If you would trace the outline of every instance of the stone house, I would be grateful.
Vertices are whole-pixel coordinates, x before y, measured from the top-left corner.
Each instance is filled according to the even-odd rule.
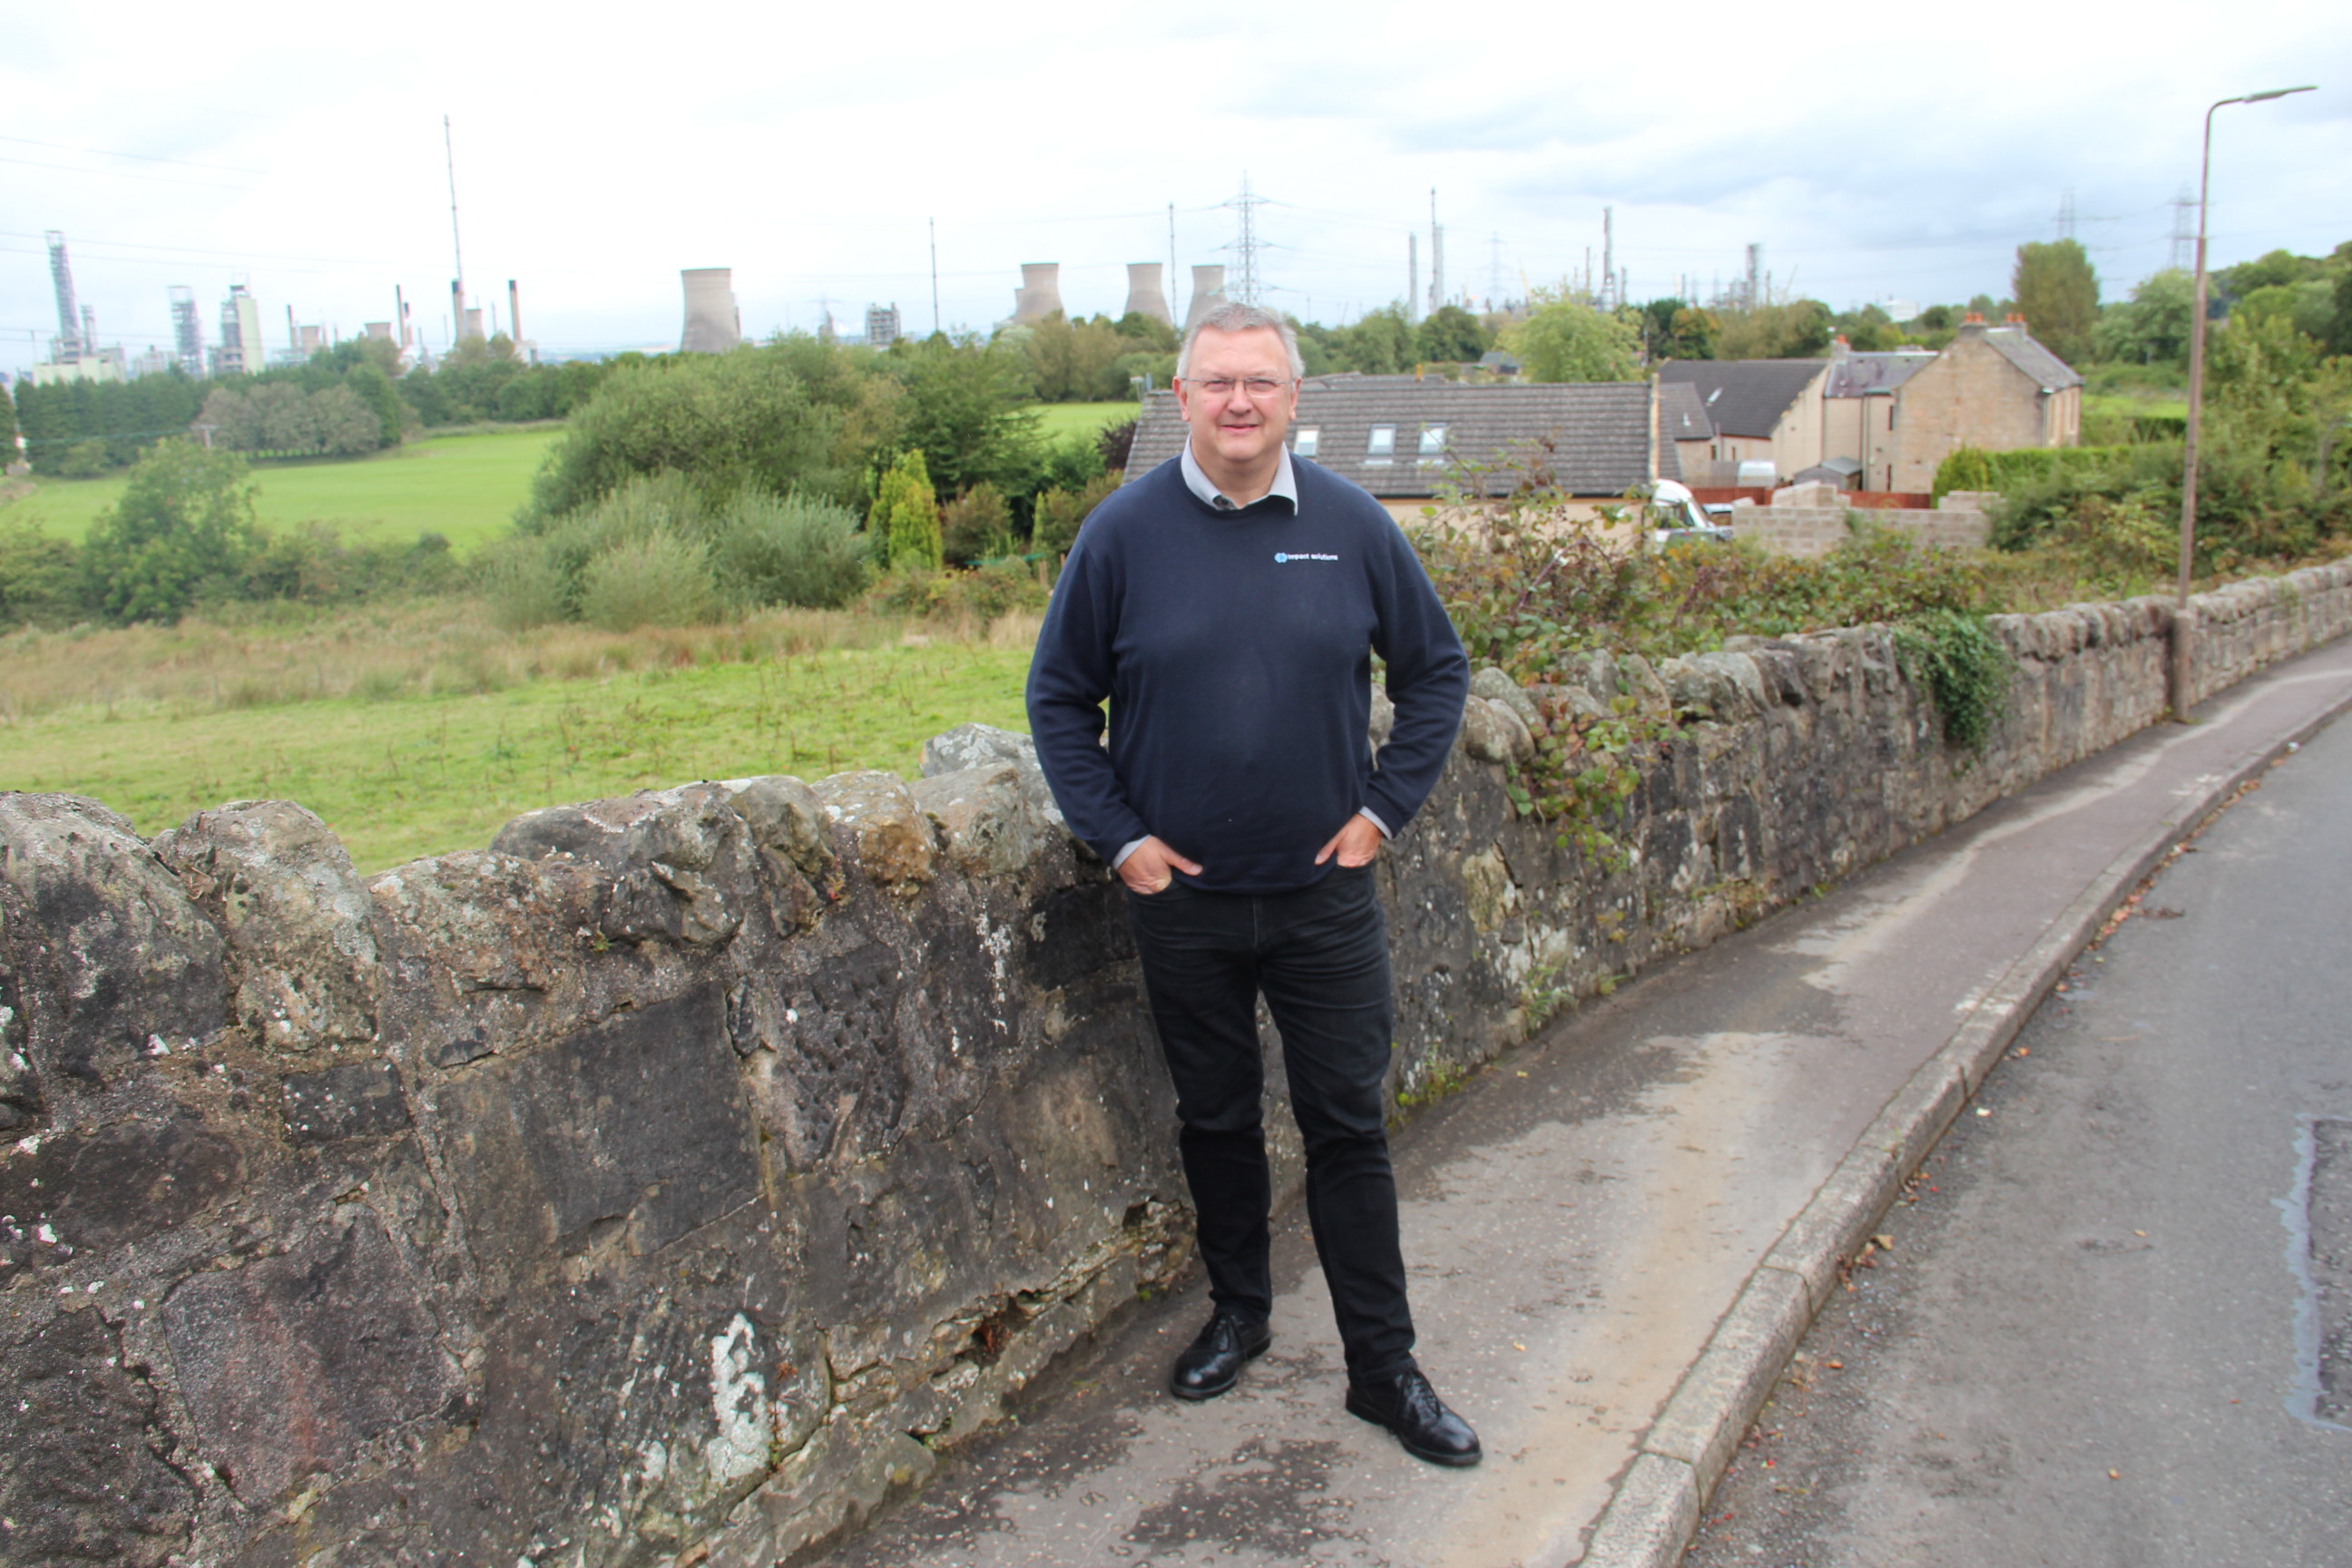
[[[1711,429],[1704,440],[1676,438],[1684,482],[1703,486],[1733,485],[1741,462],[1770,460],[1780,482],[1821,461],[1823,455],[1823,388],[1832,363],[1819,358],[1738,361],[1667,361],[1657,371],[1662,386],[1685,386],[1694,394]]]
[[[1884,353],[1852,353],[1842,337],[1833,347],[1829,375],[1823,384],[1823,448],[1821,465],[1852,474],[1852,482],[1839,481],[1847,489],[1895,490],[1894,476],[1897,462],[1898,395],[1904,384],[1939,357],[1934,351],[1914,348]]]
[[[1658,478],[1677,475],[1671,445],[1663,455],[1655,383],[1463,384],[1440,379],[1347,373],[1305,379],[1289,434],[1292,450],[1364,487],[1402,521],[1450,493],[1506,492],[1537,467],[1585,512]],[[1132,479],[1180,453],[1186,433],[1172,391],[1149,395],[1126,470]]]
[[[2019,316],[1994,329],[1972,311],[1953,340],[1933,361],[1910,373],[1893,392],[1893,444],[1886,489],[1923,492],[1931,489],[1937,468],[1945,457],[1964,445],[1990,450],[2077,445],[2080,437],[2082,377],[2032,337]]]

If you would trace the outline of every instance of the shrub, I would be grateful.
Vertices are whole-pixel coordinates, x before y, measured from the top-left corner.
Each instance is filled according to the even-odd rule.
[[[882,613],[983,626],[1013,611],[1041,611],[1048,601],[1048,590],[1025,563],[997,562],[970,572],[945,572],[917,568],[894,571],[877,584],[866,598],[867,608]]]
[[[106,443],[100,439],[89,439],[77,443],[67,449],[59,462],[58,470],[60,477],[70,479],[90,479],[100,477],[108,467]]]
[[[1931,486],[1934,500],[1939,502],[1948,494],[1954,491],[1985,491],[1994,489],[1993,474],[1989,454],[1976,447],[1964,446],[1952,451],[1939,463]]]
[[[834,502],[795,495],[781,499],[746,490],[722,509],[710,527],[712,561],[721,592],[730,602],[746,607],[777,605],[831,609],[847,604],[864,591],[872,574],[872,539],[860,531],[854,513]]]
[[[984,481],[946,504],[940,511],[943,557],[946,561],[971,564],[989,557],[1013,553],[1018,548],[1012,538],[1012,511],[1003,494],[993,482]]]
[[[685,626],[707,624],[719,616],[719,602],[708,553],[697,542],[672,531],[655,531],[639,539],[614,544],[589,562],[582,574],[580,602],[582,618],[602,629],[622,633],[646,625]]]
[[[476,584],[495,624],[509,631],[526,630],[572,618],[577,605],[567,593],[568,584],[556,562],[553,542],[542,536],[520,535],[499,541],[481,553],[475,564]]]
[[[247,466],[233,453],[205,450],[184,440],[160,442],[132,468],[121,501],[95,520],[81,553],[88,599],[98,612],[117,622],[177,620],[203,595],[220,592],[232,583],[259,542]]]
[[[1906,673],[1927,687],[1940,717],[1942,732],[1948,743],[1979,752],[2008,709],[2013,662],[2005,645],[1991,631],[1983,617],[1948,608],[1922,612],[1899,624],[1893,634],[1895,652]]]
[[[83,583],[79,554],[71,542],[47,535],[35,524],[22,520],[0,523],[0,631],[29,624],[51,627],[68,625],[84,615]]]
[[[870,531],[886,542],[887,560],[891,568],[914,567],[937,569],[942,560],[939,509],[920,448],[904,453],[880,479],[869,524]]]
[[[1065,554],[1071,549],[1087,515],[1120,486],[1122,476],[1114,472],[1097,476],[1076,490],[1055,489],[1042,492],[1036,499],[1032,536],[1032,550],[1051,558]]]
[[[818,401],[776,349],[745,349],[720,355],[690,354],[620,365],[610,373],[554,446],[534,483],[530,514],[541,521],[579,510],[635,477],[668,472],[683,475],[703,494],[720,497],[749,486],[779,494],[794,489],[846,497],[853,477],[835,447],[842,429],[842,410]]]

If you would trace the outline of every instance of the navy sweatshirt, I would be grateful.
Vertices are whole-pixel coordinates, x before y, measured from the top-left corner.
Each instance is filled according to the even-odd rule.
[[[1431,582],[1396,522],[1366,491],[1309,461],[1293,458],[1298,508],[1276,496],[1234,511],[1218,511],[1193,496],[1173,458],[1112,494],[1087,519],[1059,579],[1037,643],[1027,687],[1027,708],[1041,764],[1070,828],[1108,863],[1129,843],[1152,834],[1204,868],[1186,882],[1210,890],[1257,894],[1299,889],[1328,874],[1314,856],[1363,806],[1392,833],[1401,832],[1434,786],[1457,730],[1469,680],[1466,657]],[[1395,726],[1375,763],[1369,738],[1370,655],[1384,658]],[[1098,745],[1108,698],[1108,746]]]

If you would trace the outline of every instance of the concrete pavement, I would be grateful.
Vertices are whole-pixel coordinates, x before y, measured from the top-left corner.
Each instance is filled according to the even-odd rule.
[[[1206,1313],[1202,1290],[1148,1304],[1036,1390],[1017,1426],[965,1449],[929,1486],[828,1558],[835,1565],[1386,1563],[1420,1568],[1521,1568],[1675,1562],[1702,1496],[1858,1242],[2069,958],[2169,844],[2270,757],[2352,704],[2352,641],[2304,656],[2206,703],[2199,725],[2151,730],[1809,902],[1648,975],[1505,1056],[1401,1132],[1396,1146],[1423,1367],[1485,1437],[1486,1463],[1466,1473],[1428,1468],[1342,1411],[1340,1356],[1301,1213],[1279,1226],[1275,1347],[1231,1396],[1192,1407],[1163,1394],[1166,1363]]]
[[[2063,1564],[2077,1568],[2263,1568],[2352,1561],[2352,723],[2338,722],[2272,767],[2147,885],[2137,913],[2072,965],[1877,1229],[1891,1242],[1823,1310],[1707,1504],[1689,1568],[1800,1563],[1817,1568]]]

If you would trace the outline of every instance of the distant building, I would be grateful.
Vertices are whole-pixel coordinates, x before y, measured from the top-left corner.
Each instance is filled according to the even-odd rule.
[[[266,367],[258,305],[244,283],[233,284],[228,297],[222,304],[220,319],[220,343],[211,353],[213,374],[220,375],[257,373]]]
[[[1700,486],[1733,486],[1740,462],[1771,460],[1780,484],[1810,478],[1833,480],[1847,489],[1926,493],[1943,458],[1962,445],[1990,450],[2078,444],[2082,377],[2032,337],[2020,317],[1991,328],[1974,313],[1941,353],[1918,348],[1854,354],[1841,339],[1827,360],[1672,361],[1662,365],[1662,438],[1672,440],[1685,482]]]
[[[1895,485],[1897,402],[1900,390],[1911,377],[1937,360],[1936,352],[1917,347],[1880,353],[1851,353],[1842,337],[1833,347],[1830,375],[1823,387],[1823,448],[1820,467],[1836,466],[1834,481],[1845,489],[1892,490],[1906,488]],[[1808,468],[1790,477],[1800,482],[1809,476],[1829,478]]]
[[[869,346],[878,349],[887,349],[901,336],[901,319],[898,307],[895,303],[886,306],[868,304],[866,314],[866,341]]]
[[[733,350],[740,342],[740,310],[731,287],[731,268],[683,268],[680,273],[685,307],[679,350],[686,353],[724,353]]]
[[[1780,480],[1819,462],[1822,454],[1822,388],[1832,365],[1829,360],[1779,359],[1742,361],[1668,361],[1659,368],[1662,384],[1688,386],[1709,426],[1703,457],[1695,439],[1687,447],[1677,439],[1679,463],[1685,483],[1702,486],[1734,485],[1740,462],[1771,461]]]
[[[1931,363],[1912,374],[1898,389],[1894,414],[1897,431],[1888,489],[1923,492],[1931,489],[1937,467],[1954,450],[1968,446],[1990,451],[2079,445],[2083,377],[2031,335],[2022,319],[2014,315],[2000,328],[1990,327],[1972,311],[1953,340]]]
[[[32,367],[30,376],[35,386],[47,386],[83,382],[102,383],[120,382],[125,379],[125,363],[120,349],[84,354],[71,363],[37,364]]]

